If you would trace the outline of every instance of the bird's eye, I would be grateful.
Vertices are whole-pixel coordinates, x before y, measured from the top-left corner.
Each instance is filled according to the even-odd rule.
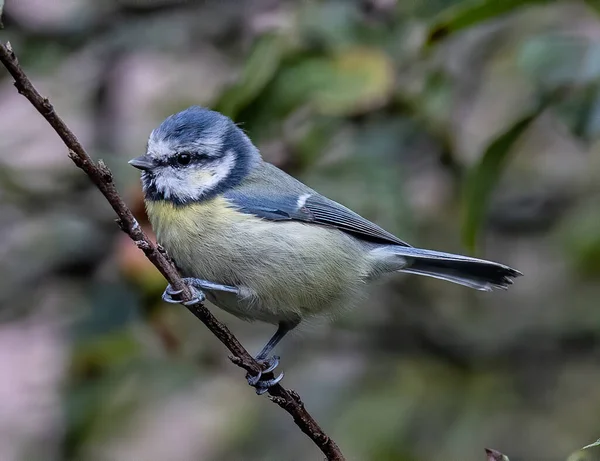
[[[178,153],[176,159],[178,164],[183,166],[187,165],[191,162],[192,156],[188,153]]]

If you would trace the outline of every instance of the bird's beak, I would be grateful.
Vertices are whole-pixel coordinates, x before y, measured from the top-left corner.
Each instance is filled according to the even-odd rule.
[[[146,171],[154,168],[155,164],[153,160],[150,156],[146,154],[135,158],[127,162],[134,167],[138,169]]]

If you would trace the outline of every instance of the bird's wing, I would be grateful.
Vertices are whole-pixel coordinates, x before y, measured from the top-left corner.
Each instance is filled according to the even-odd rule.
[[[255,187],[247,188],[242,187],[227,192],[224,197],[234,206],[244,213],[251,214],[264,219],[275,221],[296,221],[334,227],[363,240],[404,246],[409,247],[409,245],[383,229],[340,204],[321,195],[307,188],[305,193],[303,191],[278,195],[276,190],[269,188],[264,189]]]

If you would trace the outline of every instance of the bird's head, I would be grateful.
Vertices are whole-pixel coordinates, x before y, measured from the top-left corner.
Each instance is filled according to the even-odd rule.
[[[227,117],[217,112],[194,106],[166,118],[150,135],[146,154],[133,159],[129,163],[142,171],[142,184],[147,199],[171,201],[176,204],[184,204],[207,199],[215,196],[240,183],[250,170],[261,161],[260,154],[247,136]]]

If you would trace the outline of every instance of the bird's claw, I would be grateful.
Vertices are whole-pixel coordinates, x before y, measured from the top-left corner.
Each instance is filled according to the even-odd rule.
[[[264,374],[272,372],[279,364],[280,359],[278,356],[274,356],[266,360],[258,360],[262,365],[266,366],[263,370],[255,375],[247,374],[246,378],[249,385],[255,388],[257,395],[261,395],[268,391],[268,389],[281,381],[285,375],[282,371],[277,377],[270,379],[263,379]]]
[[[164,292],[163,291],[162,297],[163,301],[173,304],[177,304],[181,303],[181,300],[176,299],[172,298],[170,293],[168,291],[170,286],[170,284]]]
[[[262,373],[266,373],[271,372],[279,365],[280,361],[280,357],[278,356],[272,356],[271,358],[266,360],[260,363],[267,365],[265,366],[267,366],[262,372]]]
[[[283,379],[284,375],[283,371],[276,378],[269,380],[260,380],[255,387],[256,394],[258,395],[262,395],[267,392],[269,388],[277,384]]]
[[[178,290],[174,290],[171,286],[170,283],[165,290],[165,294],[166,293],[171,296],[181,294],[183,291],[183,289]]]
[[[173,298],[173,297],[181,294],[184,290],[174,290],[169,283],[162,295],[163,301],[173,304],[183,304],[184,306],[188,306],[199,303],[203,302],[206,298],[203,292],[192,286],[188,285],[193,295],[193,299],[186,301],[181,301],[183,300]]]
[[[203,292],[195,289],[193,289],[193,293],[197,295],[192,299],[188,301],[181,303],[185,306],[190,306],[196,304],[202,303],[206,298],[206,297]]]

